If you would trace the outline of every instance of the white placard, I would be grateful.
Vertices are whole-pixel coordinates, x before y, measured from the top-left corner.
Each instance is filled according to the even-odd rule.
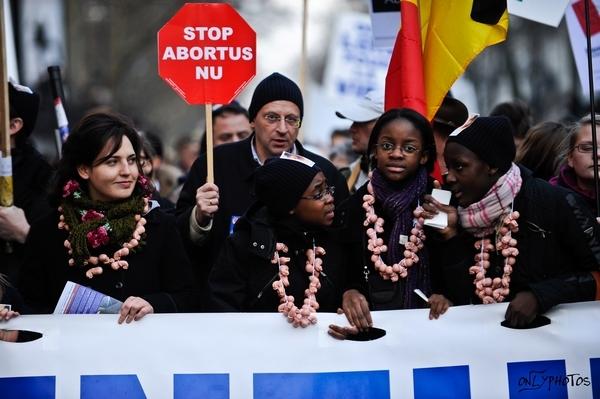
[[[510,14],[538,22],[555,27],[558,27],[562,18],[565,13],[565,10],[570,0],[508,0],[507,6]]]
[[[10,396],[18,382],[32,390],[43,388],[40,376],[53,385],[56,398],[78,398],[85,389],[89,393],[105,385],[120,385],[114,378],[135,380],[129,397],[139,397],[136,393],[143,392],[149,398],[183,398],[181,378],[199,378],[210,383],[223,382],[227,391],[199,397],[222,398],[366,398],[405,398],[422,397],[426,388],[444,392],[450,397],[479,398],[592,398],[592,387],[600,385],[600,301],[559,306],[547,314],[552,324],[532,330],[512,330],[500,326],[507,304],[453,307],[438,320],[429,320],[427,309],[373,312],[374,325],[387,331],[387,335],[378,340],[365,342],[337,341],[326,334],[328,324],[345,322],[342,315],[320,313],[318,325],[303,329],[294,329],[278,314],[188,314],[148,315],[139,322],[117,325],[117,315],[72,315],[22,316],[0,324],[1,328],[39,331],[45,335],[39,340],[27,343],[0,342],[0,397],[52,397],[39,395]],[[111,398],[124,398],[115,391]],[[196,381],[195,390],[204,383]]]
[[[568,6],[565,14],[571,47],[584,95],[589,95],[588,61],[587,58],[587,43],[585,29],[584,5],[583,0],[574,0]],[[594,85],[596,91],[600,89],[600,18],[599,14],[600,6],[600,0],[594,0],[591,5],[590,10],[591,18],[592,22],[591,27],[591,33],[592,61]]]
[[[400,0],[368,0],[369,6],[373,38],[373,46],[377,48],[393,48],[401,23]]]
[[[371,25],[368,15],[356,13],[345,13],[340,15],[336,22],[336,26],[332,35],[323,82],[325,94],[340,101],[347,101],[351,102],[362,100],[369,91],[384,92],[385,78],[391,56],[391,49],[378,49],[373,47]]]

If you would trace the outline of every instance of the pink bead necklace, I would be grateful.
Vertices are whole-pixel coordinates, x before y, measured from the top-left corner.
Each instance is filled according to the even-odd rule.
[[[408,272],[408,268],[419,262],[419,258],[417,252],[423,248],[426,237],[423,230],[423,225],[424,221],[421,216],[423,212],[423,208],[419,205],[414,211],[415,223],[408,238],[401,236],[399,244],[403,244],[405,248],[404,257],[399,262],[389,266],[382,260],[381,254],[387,252],[388,248],[384,243],[382,238],[378,238],[377,234],[383,233],[384,220],[376,214],[374,209],[375,199],[374,190],[370,181],[367,186],[368,194],[363,195],[363,209],[365,209],[366,217],[363,225],[368,228],[366,233],[368,237],[368,249],[372,252],[371,259],[375,268],[384,280],[389,280],[396,282],[401,278],[406,278]]]
[[[325,250],[321,247],[316,246],[313,239],[313,244],[312,248],[307,249],[306,254],[307,259],[305,269],[309,274],[309,285],[304,294],[305,299],[301,309],[294,304],[294,297],[286,294],[285,287],[289,287],[289,276],[290,272],[287,264],[291,261],[289,257],[280,256],[278,252],[287,253],[288,249],[286,245],[282,243],[276,243],[276,248],[271,263],[278,265],[279,275],[279,279],[273,282],[272,287],[277,293],[280,299],[280,304],[278,307],[278,312],[282,313],[294,327],[306,327],[317,322],[316,312],[319,308],[319,304],[316,300],[316,295],[321,285],[319,280],[319,276],[323,269],[322,264],[322,260],[318,256],[325,255]]]
[[[510,293],[510,277],[519,252],[517,248],[517,240],[512,237],[512,233],[518,232],[518,224],[519,212],[510,210],[512,211],[502,219],[502,223],[496,234],[496,242],[494,246],[489,239],[483,239],[475,242],[475,248],[480,252],[475,255],[475,265],[469,268],[469,273],[475,275],[474,283],[476,295],[481,299],[484,304],[488,304],[502,302]],[[486,276],[486,272],[490,265],[490,254],[494,249],[500,252],[505,259],[502,277],[491,278]]]

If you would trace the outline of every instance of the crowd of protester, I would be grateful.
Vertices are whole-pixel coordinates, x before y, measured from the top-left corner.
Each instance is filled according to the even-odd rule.
[[[329,334],[340,340],[373,327],[371,310],[430,308],[429,317],[436,320],[455,305],[507,302],[507,324],[523,328],[560,303],[594,300],[600,298],[600,249],[594,177],[592,119],[587,115],[571,126],[552,120],[534,124],[530,110],[522,100],[497,105],[488,116],[470,115],[462,101],[447,95],[432,122],[410,109],[383,110],[383,94],[369,93],[364,99],[335,113],[352,124],[348,130],[333,133],[329,159],[308,150],[297,138],[304,116],[303,96],[295,82],[277,72],[258,83],[247,111],[236,101],[213,110],[214,180],[208,179],[206,139],[196,141],[186,136],[177,142],[178,165],[168,165],[160,139],[151,133],[138,130],[127,117],[106,110],[89,113],[75,125],[62,149],[59,164],[52,168],[30,143],[29,135],[36,121],[39,96],[24,86],[10,83],[10,130],[13,152],[14,206],[0,208],[0,305],[0,320],[31,313],[52,313],[67,280],[84,285],[122,302],[118,323],[142,319],[148,312],[283,312],[295,327],[314,324],[316,311],[345,313],[349,326],[330,326]],[[450,204],[442,203],[432,195],[433,188],[452,191]],[[448,216],[446,225],[431,226],[429,221],[442,213]],[[424,293],[429,303],[418,297],[414,290]]]

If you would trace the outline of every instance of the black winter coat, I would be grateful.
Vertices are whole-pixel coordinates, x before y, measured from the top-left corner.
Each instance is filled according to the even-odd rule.
[[[219,188],[219,211],[214,215],[212,228],[206,240],[198,245],[189,242],[189,221],[192,210],[196,203],[196,190],[206,182],[206,154],[202,155],[196,160],[182,189],[177,205],[176,213],[178,226],[183,236],[193,264],[196,278],[201,290],[207,288],[208,275],[227,237],[233,229],[232,216],[241,217],[255,200],[253,192],[253,173],[260,165],[253,159],[251,145],[254,135],[239,142],[219,146],[214,149],[214,182]],[[329,161],[322,157],[304,149],[297,140],[295,144],[298,154],[314,161],[324,173],[329,184],[336,186],[335,199],[336,206],[348,196],[347,186],[343,177]],[[202,301],[207,301],[206,296]]]
[[[13,180],[14,190],[14,205],[22,209],[30,225],[34,224],[43,217],[52,211],[47,200],[48,186],[54,171],[39,152],[27,142],[12,151]],[[8,279],[11,283],[16,284],[19,272],[19,266],[25,256],[24,245],[15,242],[11,243],[13,252],[9,254],[5,252],[5,242],[0,238],[0,273],[7,275]]]
[[[305,229],[292,219],[277,221],[271,219],[266,208],[257,204],[248,210],[248,213],[237,222],[234,234],[227,238],[220,255],[210,273],[209,284],[211,295],[211,310],[226,311],[276,312],[280,302],[277,294],[272,287],[272,283],[278,279],[278,265],[271,263],[277,241],[288,245],[288,255],[291,259],[288,264],[290,272],[289,279],[290,284],[285,293],[294,297],[296,306],[301,307],[304,299],[304,290],[308,287],[310,274],[305,271],[306,258],[305,251],[313,246],[313,237],[316,245],[325,248],[326,254],[320,258],[323,260],[323,272],[320,277],[321,287],[317,293],[317,300],[320,306],[319,311],[335,312],[341,303],[341,290],[343,286],[343,269],[345,256],[332,231],[321,228],[311,231]]]
[[[578,195],[568,190],[552,186],[543,180],[534,178],[529,171],[521,166],[522,186],[514,202],[514,210],[519,212],[519,231],[513,234],[519,251],[511,276],[509,302],[518,292],[529,290],[537,297],[541,313],[558,304],[570,302],[593,300],[596,289],[594,279],[590,272],[599,270],[600,260],[600,245],[598,241],[598,225],[586,206]],[[474,293],[474,277],[468,273],[469,267],[475,264],[474,257],[476,251],[474,247],[475,237],[462,230],[457,236],[445,242],[437,242],[435,251],[436,262],[439,266],[443,284],[440,291],[456,305],[480,302]],[[493,254],[486,277],[494,277],[501,276],[505,259],[499,254]]]
[[[146,214],[146,244],[137,252],[126,257],[130,267],[126,270],[120,269],[116,271],[106,266],[102,274],[89,279],[84,275],[87,268],[68,266],[68,253],[63,244],[68,234],[57,227],[59,216],[56,212],[50,215],[32,227],[26,243],[27,255],[22,271],[19,287],[27,305],[36,313],[51,313],[55,306],[67,281],[71,281],[88,287],[122,301],[131,296],[140,296],[152,305],[155,313],[179,312],[192,310],[193,280],[191,266],[183,247],[175,223],[174,217],[166,214],[159,209],[155,209]]]
[[[347,270],[347,284],[344,290],[357,289],[369,300],[371,310],[389,310],[406,308],[403,298],[403,282],[393,282],[389,280],[384,280],[375,268],[371,259],[372,253],[367,247],[368,238],[366,234],[367,229],[363,224],[365,217],[365,211],[363,207],[363,198],[368,192],[367,183],[362,186],[342,204],[338,213],[341,220],[337,223],[343,225],[343,239],[346,250],[350,255]],[[375,202],[375,209],[377,214],[383,217],[386,222],[384,226],[384,233],[380,236],[387,245],[389,238],[390,230],[393,225],[391,220],[386,216],[378,202]],[[426,303],[419,299],[413,302],[418,307],[425,307]],[[429,271],[430,281],[433,277],[430,273],[435,270],[430,261]],[[426,192],[431,192],[432,184],[431,178]],[[423,287],[419,287],[427,296],[431,293]],[[424,251],[428,250],[429,244],[426,240]],[[416,203],[411,206],[413,210],[417,207]],[[424,227],[428,236],[428,227]],[[419,263],[414,267],[420,267]]]

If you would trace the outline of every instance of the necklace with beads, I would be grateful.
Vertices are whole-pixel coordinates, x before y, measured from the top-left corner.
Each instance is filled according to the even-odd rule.
[[[123,258],[135,251],[142,241],[145,233],[146,220],[142,215],[147,213],[149,209],[149,198],[152,192],[151,184],[145,176],[140,176],[136,183],[139,194],[135,194],[125,202],[114,206],[90,200],[81,188],[76,180],[69,180],[63,188],[63,202],[58,209],[60,213],[58,228],[66,231],[70,234],[63,244],[71,257],[68,261],[69,266],[91,266],[85,273],[89,279],[103,272],[102,265],[109,265],[115,270],[120,268],[127,269],[129,265]],[[98,253],[104,248],[112,247],[118,247],[111,255],[105,253]]]
[[[316,312],[319,308],[319,304],[316,300],[316,295],[321,286],[319,276],[323,269],[322,259],[317,256],[325,255],[325,250],[321,247],[316,246],[313,238],[313,243],[312,248],[307,249],[306,254],[307,258],[305,268],[306,272],[310,273],[309,280],[309,285],[304,294],[304,302],[301,308],[297,307],[294,302],[294,297],[286,294],[285,287],[289,286],[289,257],[280,256],[278,252],[287,253],[288,249],[286,245],[282,243],[276,243],[276,248],[271,263],[278,265],[279,279],[273,282],[272,286],[273,290],[277,293],[280,299],[280,304],[278,307],[278,312],[282,313],[294,327],[306,327],[317,322]]]
[[[378,238],[377,235],[383,233],[384,220],[376,214],[374,209],[375,199],[374,190],[370,181],[367,186],[368,194],[363,195],[363,208],[366,214],[364,225],[367,229],[368,243],[368,249],[372,252],[371,259],[375,268],[384,280],[389,280],[396,282],[401,278],[406,278],[408,274],[408,268],[413,266],[420,261],[417,252],[423,248],[426,237],[423,230],[423,220],[421,216],[423,212],[423,208],[419,205],[413,212],[415,220],[410,237],[401,236],[400,244],[404,245],[405,249],[403,254],[404,258],[390,266],[383,261],[381,254],[387,252],[388,248],[384,243],[382,238]]]
[[[510,277],[519,252],[517,248],[517,240],[512,237],[512,233],[518,232],[518,225],[517,220],[520,216],[519,212],[513,210],[511,205],[511,211],[508,215],[501,218],[501,224],[495,236],[495,244],[492,244],[490,239],[482,238],[481,241],[476,241],[474,245],[479,252],[475,255],[475,264],[469,268],[469,273],[475,275],[474,283],[476,295],[481,299],[483,304],[488,304],[501,302],[510,294]],[[495,250],[499,251],[505,259],[504,264],[502,277],[491,278],[486,276],[487,269],[490,267],[490,253]]]

